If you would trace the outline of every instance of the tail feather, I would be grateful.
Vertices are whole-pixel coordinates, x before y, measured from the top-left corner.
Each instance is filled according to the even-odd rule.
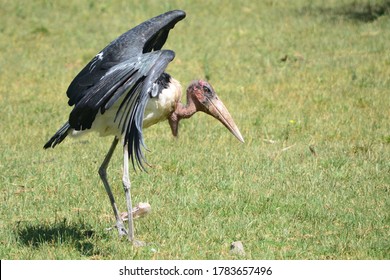
[[[54,148],[57,144],[61,143],[66,137],[67,136],[70,129],[70,126],[68,122],[66,122],[51,138],[44,146],[44,149],[50,148],[50,147]]]

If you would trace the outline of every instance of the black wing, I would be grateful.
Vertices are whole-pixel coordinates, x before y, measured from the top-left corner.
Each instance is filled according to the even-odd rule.
[[[143,53],[150,52],[154,50],[160,50],[166,41],[169,32],[177,22],[185,18],[185,12],[180,10],[174,10],[155,17],[144,22],[123,34],[113,41],[95,56],[80,72],[74,79],[69,86],[67,91],[67,95],[69,99],[68,104],[71,106],[75,105],[84,95],[87,89],[94,86],[105,74],[112,67],[122,62],[139,56]]]
[[[145,146],[143,141],[142,128],[144,109],[149,98],[159,94],[153,91],[153,86],[163,73],[168,64],[174,57],[174,51],[160,50],[167,38],[169,32],[177,22],[185,17],[185,13],[181,11],[172,11],[151,19],[124,33],[105,48],[77,75],[68,88],[69,105],[76,105],[69,116],[69,125],[76,130],[90,129],[98,111],[102,113],[113,105],[120,97],[124,96],[118,110],[116,122],[125,136],[125,144],[128,144],[129,151],[133,164],[135,158],[139,166],[143,168],[142,162],[145,161],[141,146]]]

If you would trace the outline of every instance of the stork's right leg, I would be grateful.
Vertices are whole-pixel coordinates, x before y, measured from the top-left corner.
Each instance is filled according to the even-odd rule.
[[[130,188],[131,188],[131,184],[129,176],[128,163],[129,159],[128,152],[128,144],[124,145],[124,155],[123,174],[123,178],[122,180],[126,199],[128,218],[128,227],[129,225],[128,237],[129,241],[134,243],[134,227],[132,211],[132,204]]]
[[[107,173],[106,171],[111,158],[114,151],[118,143],[119,140],[116,136],[102,164],[99,169],[99,174],[103,183],[110,200],[114,213],[116,221],[116,226],[118,230],[119,234],[120,237],[128,234],[125,228],[122,220],[120,216],[119,215],[118,209],[113,195],[107,179]]]
[[[129,163],[128,144],[124,144],[124,153],[123,174],[123,180],[122,178],[126,201],[127,206],[128,224],[129,228],[128,235],[128,240],[133,243],[133,245],[137,247],[146,245],[145,244],[145,243],[141,241],[137,240],[134,239],[134,234],[133,211],[131,196],[131,184],[129,176]]]

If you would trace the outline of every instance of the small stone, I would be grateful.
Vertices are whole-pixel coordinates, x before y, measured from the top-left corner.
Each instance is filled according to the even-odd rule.
[[[230,252],[232,254],[243,256],[245,256],[245,252],[244,247],[241,241],[236,241],[231,243]]]

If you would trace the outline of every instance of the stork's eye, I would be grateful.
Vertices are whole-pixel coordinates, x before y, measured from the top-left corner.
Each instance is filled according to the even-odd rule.
[[[206,93],[210,93],[211,91],[209,87],[205,86],[203,86],[203,91]]]

